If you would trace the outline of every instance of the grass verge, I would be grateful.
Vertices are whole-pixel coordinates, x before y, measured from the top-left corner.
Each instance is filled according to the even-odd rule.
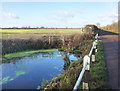
[[[72,91],[74,86],[81,71],[82,67],[82,61],[80,58],[79,60],[72,62],[68,68],[64,73],[59,75],[59,76],[52,79],[49,83],[47,81],[47,84],[42,84],[42,89],[50,90],[59,89],[59,90],[64,89]],[[102,42],[99,41],[98,44],[98,52],[96,54],[96,61],[93,63],[91,63],[90,78],[91,76],[90,81],[90,87],[91,91],[93,88],[93,90],[102,89],[109,89],[111,88],[108,83],[106,69],[107,71],[104,57],[103,45]],[[79,89],[82,89],[82,84],[80,84]]]
[[[47,90],[57,90],[55,89],[60,90],[67,90],[72,91],[76,82],[81,71],[83,66],[82,63],[82,59],[79,59],[75,61],[70,63],[70,64],[65,71],[66,72],[64,72],[58,76],[54,78],[49,82],[46,83],[48,84],[44,84],[43,82],[42,86],[42,89]],[[81,42],[83,43],[80,43],[78,48],[76,48],[75,52],[78,52],[76,53],[83,51],[82,54],[82,56],[84,56],[89,53],[90,50],[92,45],[92,41],[91,43],[92,40],[85,40],[83,41]],[[81,84],[79,89],[83,88],[82,87]],[[83,45],[85,46],[82,46]]]
[[[8,60],[19,57],[19,58],[22,57],[26,57],[31,55],[32,54],[38,53],[41,52],[49,52],[57,50],[58,49],[45,49],[43,50],[36,50],[26,51],[13,53],[7,54],[4,55],[2,60],[5,61],[3,60]]]
[[[106,31],[113,34],[118,35],[120,34],[118,33],[117,33],[110,31],[104,30],[102,31]]]
[[[91,80],[90,89],[110,89],[110,85],[109,87],[107,77],[107,72],[105,71],[107,71],[104,57],[104,50],[102,42],[98,41],[98,52],[96,54],[96,61],[93,63],[91,63],[91,70],[90,68]]]
[[[81,61],[82,60],[77,60],[79,61],[75,61],[71,63],[69,67],[64,73],[59,75],[59,76],[52,79],[49,83],[45,84],[43,82],[42,86],[42,90],[43,89],[46,90],[44,89],[51,90],[56,90],[56,89],[60,90],[64,89],[68,90],[72,90],[77,79],[82,68]]]

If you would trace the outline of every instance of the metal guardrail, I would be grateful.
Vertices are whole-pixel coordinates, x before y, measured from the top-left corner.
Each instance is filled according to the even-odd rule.
[[[90,70],[90,57],[91,57],[91,55],[92,55],[92,60],[93,62],[95,61],[95,55],[94,52],[97,52],[97,40],[98,40],[98,34],[96,34],[95,38],[96,40],[93,42],[93,45],[89,53],[89,55],[84,56],[84,59],[83,59],[83,68],[82,68],[82,71],[81,71],[76,83],[73,89],[73,91],[77,91],[78,88],[79,88],[79,85],[80,85],[83,76],[85,72],[85,70]],[[96,49],[95,51],[94,49]],[[94,52],[93,51],[94,50]],[[92,54],[93,54],[93,55]],[[85,89],[85,88],[84,89]]]
[[[90,57],[94,48],[96,42],[94,40],[93,45],[90,51],[88,56]]]
[[[79,85],[81,81],[83,76],[88,63],[86,62],[85,66],[83,68],[77,81],[75,86],[74,87],[73,91],[76,91],[79,87]]]

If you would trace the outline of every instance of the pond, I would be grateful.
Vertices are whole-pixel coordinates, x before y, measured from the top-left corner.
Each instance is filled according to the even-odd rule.
[[[3,63],[2,66],[2,82],[1,80],[0,84],[2,84],[2,89],[35,89],[42,84],[43,81],[46,80],[50,81],[52,78],[57,76],[63,72],[64,72],[64,67],[65,61],[63,60],[65,56],[64,57],[64,52],[61,52],[57,50],[56,51],[48,52],[43,52],[33,55],[29,57],[23,57],[25,58],[11,60],[9,63]],[[72,61],[79,59],[73,55],[68,53],[69,59]]]

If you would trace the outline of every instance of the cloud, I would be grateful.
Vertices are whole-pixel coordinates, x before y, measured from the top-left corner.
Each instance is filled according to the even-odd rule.
[[[2,11],[2,7],[0,7],[0,11]]]
[[[66,11],[61,11],[57,12],[54,16],[52,14],[52,20],[63,23],[65,22],[66,24],[68,20],[72,19],[75,15],[73,13]]]
[[[62,11],[64,12],[59,11],[57,15],[59,17],[67,18],[74,17],[74,14],[71,13],[67,11]]]
[[[108,17],[115,18],[115,19],[118,18],[118,14],[112,13],[108,15]]]
[[[118,19],[118,14],[114,13],[105,13],[97,16],[99,17],[97,18],[109,18]]]
[[[8,12],[4,12],[3,15],[8,18],[15,19],[20,19],[18,18],[20,17],[15,14],[10,12],[6,13]]]

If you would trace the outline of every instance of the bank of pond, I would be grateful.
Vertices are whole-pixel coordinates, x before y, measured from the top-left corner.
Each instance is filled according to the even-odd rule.
[[[66,50],[60,51],[57,49],[52,49],[48,50],[41,50],[35,51],[21,52],[12,54],[8,54],[3,57],[3,62],[0,66],[3,66],[1,67],[2,73],[2,81],[0,83],[1,84],[3,89],[40,89],[41,86],[46,80],[49,81],[55,77],[63,73],[67,68],[70,64],[71,62],[76,61],[79,59],[83,59],[82,58],[80,55],[79,57],[74,54],[71,53]],[[5,60],[5,56],[8,59],[10,60]],[[24,55],[21,54],[25,53],[24,54]]]

